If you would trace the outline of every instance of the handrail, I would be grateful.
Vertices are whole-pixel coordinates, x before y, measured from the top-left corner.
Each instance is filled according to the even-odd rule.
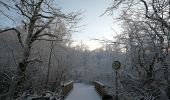
[[[94,83],[95,88],[99,95],[103,97],[106,93],[105,88],[105,86],[101,83],[97,81],[92,82]]]
[[[68,82],[62,85],[65,86],[73,83],[73,81],[69,81],[71,82]]]
[[[106,92],[105,87],[103,84],[97,81],[94,81],[93,83],[95,86],[95,88],[97,92],[102,98],[102,100],[112,100],[114,98]]]
[[[71,91],[73,87],[73,81],[69,81],[71,82],[68,82],[64,84],[63,83],[62,89],[62,93],[64,97],[69,94],[70,90]]]

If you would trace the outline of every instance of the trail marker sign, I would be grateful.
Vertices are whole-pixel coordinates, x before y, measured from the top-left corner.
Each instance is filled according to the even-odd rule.
[[[121,66],[121,63],[118,61],[113,61],[112,66],[112,67],[114,70],[118,70]]]

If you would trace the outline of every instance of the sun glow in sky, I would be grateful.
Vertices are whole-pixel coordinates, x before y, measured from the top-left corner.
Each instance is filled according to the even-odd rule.
[[[120,26],[119,28],[118,24],[114,23],[112,16],[107,16],[107,14],[106,14],[103,16],[101,16],[110,5],[112,2],[112,0],[55,0],[57,1],[56,4],[63,9],[61,10],[65,12],[79,11],[83,11],[84,13],[82,14],[83,18],[80,23],[80,25],[86,25],[82,27],[81,26],[80,32],[74,33],[73,33],[72,37],[74,41],[74,44],[80,44],[81,42],[81,40],[84,44],[88,45],[90,50],[93,50],[97,48],[101,47],[101,44],[98,42],[91,39],[97,38],[100,39],[105,38],[110,39],[114,39],[112,38],[115,32],[116,31],[120,31]]]
[[[111,4],[112,2],[112,0],[54,0],[57,7],[60,7],[63,12],[66,13],[81,11],[84,13],[80,16],[82,16],[82,20],[80,21],[79,25],[85,25],[79,29],[78,28],[79,32],[73,33],[72,36],[73,42],[74,40],[73,45],[81,44],[81,40],[83,43],[83,44],[88,45],[90,50],[93,50],[102,46],[98,41],[94,41],[93,39],[113,39],[112,37],[114,36],[116,32],[119,33],[120,33],[120,29],[121,29],[117,22],[116,24],[114,19],[113,21],[112,15],[111,17],[106,14],[102,16],[101,16]],[[1,23],[0,27],[11,26],[15,26],[16,24],[17,23],[12,24],[11,22],[8,22],[4,19],[8,19],[7,18],[0,16],[0,23]],[[117,12],[114,12],[114,15],[118,15]]]

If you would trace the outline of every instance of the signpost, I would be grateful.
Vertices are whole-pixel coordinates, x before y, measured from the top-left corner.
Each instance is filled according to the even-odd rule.
[[[116,72],[116,79],[115,77],[116,81],[116,98],[114,99],[118,100],[118,82],[117,84],[118,77],[117,72],[118,74],[118,70],[121,66],[121,63],[118,61],[113,61],[112,66],[113,70],[117,71]]]

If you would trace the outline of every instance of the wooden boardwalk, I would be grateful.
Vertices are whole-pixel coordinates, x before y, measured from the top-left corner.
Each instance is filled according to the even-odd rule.
[[[82,83],[74,83],[73,89],[70,93],[65,99],[66,100],[103,100],[101,98],[95,90],[94,86],[93,85],[89,85]]]

